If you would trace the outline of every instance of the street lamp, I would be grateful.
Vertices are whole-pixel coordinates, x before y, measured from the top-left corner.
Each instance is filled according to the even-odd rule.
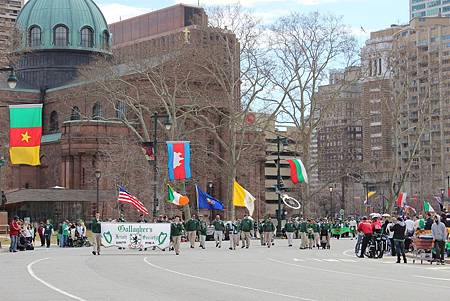
[[[280,167],[280,160],[281,162],[280,155],[281,151],[280,147],[282,146],[285,151],[288,145],[288,141],[287,138],[283,137],[277,136],[277,180],[276,191],[278,195],[278,199],[277,220],[277,235],[281,235],[281,205],[282,201],[281,196],[281,190],[282,190],[284,186],[282,182],[281,172]]]
[[[214,193],[214,188],[213,183],[212,181],[208,181],[207,186],[207,194],[212,196]],[[210,219],[211,223],[214,218],[215,213],[214,209],[212,209],[210,215]],[[197,205],[198,207],[198,204]]]
[[[95,172],[96,184],[96,207],[97,213],[99,210],[99,183],[101,176],[101,172],[100,170],[96,170]]]
[[[161,115],[156,112],[155,111],[151,117],[153,120],[153,131],[154,129],[153,138],[153,154],[154,158],[153,171],[153,217],[157,216],[159,212],[159,199],[157,194],[158,180],[157,174],[158,170],[157,165],[157,137],[158,119],[164,118],[164,126],[166,130],[171,130],[172,123],[169,115],[165,114]]]
[[[333,203],[333,196],[332,198],[333,191],[333,187],[331,186],[329,187],[330,197],[330,203],[331,207],[330,205],[331,216],[332,220],[334,218]]]

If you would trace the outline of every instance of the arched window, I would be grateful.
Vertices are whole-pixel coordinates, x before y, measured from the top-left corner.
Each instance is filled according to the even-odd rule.
[[[96,102],[93,107],[92,112],[92,117],[94,120],[101,119],[103,116],[102,107],[100,103],[98,102]]]
[[[89,27],[85,27],[81,29],[81,45],[82,47],[91,48],[93,47],[93,30]]]
[[[32,47],[39,47],[41,44],[41,29],[37,26],[32,26],[29,31],[29,38],[28,36],[29,46]]]
[[[68,46],[69,36],[69,32],[68,28],[64,25],[59,25],[54,28],[54,45],[59,47],[63,47]]]
[[[50,119],[49,130],[52,131],[57,131],[59,128],[58,117],[58,113],[56,111],[52,111],[50,115]]]
[[[80,109],[76,106],[75,105],[72,109],[71,113],[70,120],[79,120],[81,119],[80,114]]]
[[[109,32],[105,30],[102,35],[102,45],[103,49],[109,49],[109,36],[110,38]]]
[[[116,118],[120,119],[122,120],[126,118],[127,108],[124,102],[120,101],[118,101],[116,107]]]

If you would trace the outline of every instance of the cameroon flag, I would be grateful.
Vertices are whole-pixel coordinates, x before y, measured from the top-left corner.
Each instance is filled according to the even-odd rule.
[[[42,133],[42,104],[27,104],[23,105],[13,105],[9,106],[10,112],[10,158],[11,164],[22,164],[34,166],[40,165],[40,145]]]

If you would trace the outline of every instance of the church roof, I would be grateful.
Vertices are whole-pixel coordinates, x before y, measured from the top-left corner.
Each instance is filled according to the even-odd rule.
[[[43,50],[50,49],[59,49],[84,50],[99,52],[110,53],[111,39],[109,35],[108,25],[102,13],[96,4],[91,0],[29,0],[22,9],[17,17],[16,26],[21,36],[21,46],[16,50],[21,51],[29,50],[28,48]],[[55,46],[55,28],[61,25],[68,29],[68,46]],[[93,31],[93,40],[92,46],[88,47],[82,45],[81,36],[81,30],[87,27]],[[38,27],[41,31],[40,41],[39,45],[30,45],[31,35],[30,30],[34,27]],[[105,44],[104,40],[105,33],[109,38]]]

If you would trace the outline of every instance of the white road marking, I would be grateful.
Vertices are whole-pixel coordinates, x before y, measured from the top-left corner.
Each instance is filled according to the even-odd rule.
[[[333,259],[323,259],[324,261],[329,262],[339,262],[339,260]]]
[[[409,281],[390,278],[379,277],[366,275],[367,274],[362,274],[347,272],[328,269],[310,266],[297,264],[276,260],[277,259],[268,258],[268,260],[277,263],[301,268],[314,270],[321,271],[329,273],[333,273],[351,276],[355,277],[359,277],[377,280],[395,282],[409,284],[407,285],[415,284],[423,286],[428,286],[435,287],[444,288],[448,289],[448,286],[443,286],[431,284],[423,283],[416,283]]]
[[[355,263],[359,261],[352,259],[351,259],[339,259],[344,262],[348,262]]]
[[[431,267],[429,268],[425,268],[428,270],[450,270],[450,267]]]
[[[293,260],[297,262],[304,262],[304,260],[302,259],[294,258]]]
[[[345,256],[350,257],[355,257],[355,249],[349,249],[344,251],[341,253]],[[347,253],[351,252],[352,253],[351,255]]]
[[[445,281],[450,281],[450,279],[448,278],[441,278],[431,277],[416,275],[413,276],[416,277],[421,278],[434,280]]]
[[[52,290],[68,297],[75,300],[82,301],[87,301],[84,299],[69,293],[56,287],[40,278],[35,274],[32,268],[33,265],[39,262],[50,259],[48,258],[43,258],[38,260],[37,260],[30,263],[27,267],[28,273],[35,279]]]
[[[148,260],[145,256],[144,261],[149,265],[157,269],[163,270],[163,271],[179,275],[184,277],[196,279],[217,284],[234,287],[248,290],[263,293],[280,297],[283,297],[293,299],[308,301],[315,301],[315,300],[291,295],[283,294],[279,293],[251,287],[235,284],[220,281],[202,277],[184,273],[173,270],[168,269],[151,263]]]

